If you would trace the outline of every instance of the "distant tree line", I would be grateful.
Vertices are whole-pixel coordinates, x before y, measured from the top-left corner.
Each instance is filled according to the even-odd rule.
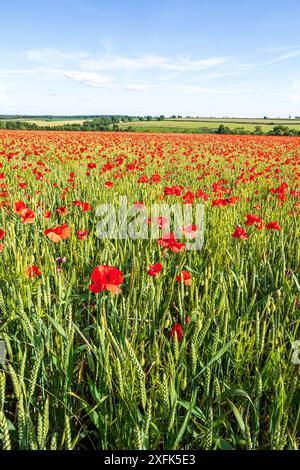
[[[63,119],[61,124],[53,126],[49,125],[38,125],[37,123],[20,120],[6,120],[0,115],[0,129],[17,130],[67,131],[94,131],[101,132],[105,131],[128,132],[135,132],[136,128],[131,123],[135,121],[153,121],[151,120],[161,121],[166,118],[162,115],[160,116],[147,116],[143,117],[121,116],[106,116],[98,117],[84,121],[81,123],[64,123]],[[263,135],[286,136],[300,136],[300,131],[288,127],[283,125],[277,125],[267,132],[263,132],[262,127],[257,125],[252,132],[243,127],[231,128],[222,124],[216,129],[209,128],[187,129],[171,129],[167,127],[162,130],[165,132],[198,133],[208,133],[238,135]],[[119,122],[131,124],[128,127],[119,127]],[[147,127],[140,129],[144,132],[147,132]],[[51,115],[49,121],[53,120]]]
[[[235,135],[233,134],[244,135],[263,135],[286,136],[300,136],[300,131],[294,129],[290,129],[289,127],[282,125],[277,125],[272,128],[269,132],[263,132],[263,131],[261,126],[255,126],[253,131],[246,130],[245,128],[241,127],[236,128],[232,129],[229,127],[221,124],[215,132],[215,133],[220,134],[228,134]]]

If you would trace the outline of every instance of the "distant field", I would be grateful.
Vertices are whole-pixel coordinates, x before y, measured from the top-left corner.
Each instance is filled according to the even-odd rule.
[[[227,119],[205,118],[201,119],[191,118],[185,118],[181,119],[166,119],[162,121],[136,121],[129,123],[121,123],[118,125],[122,128],[130,126],[139,131],[144,130],[150,132],[161,131],[166,133],[169,129],[171,132],[178,131],[177,132],[190,130],[197,131],[197,129],[206,129],[210,131],[217,129],[222,123],[232,129],[242,127],[249,131],[253,131],[257,125],[261,126],[262,132],[269,132],[275,125],[279,125],[281,124],[287,126],[292,129],[300,130],[300,120],[290,119],[292,120],[274,119],[270,120],[258,119]]]
[[[23,118],[25,119],[18,119],[20,121],[26,121],[24,122],[34,123],[40,126],[49,126],[53,127],[54,126],[58,126],[68,124],[81,124],[85,121],[87,120],[83,119],[73,119],[67,120],[69,119],[53,120],[49,119],[49,120],[32,119],[27,119]],[[13,119],[13,120],[17,120],[17,119]]]
[[[268,133],[275,125],[283,125],[295,130],[300,131],[300,119],[279,119],[274,118],[270,119],[254,118],[211,118],[207,117],[199,118],[182,118],[158,120],[144,121],[121,122],[117,125],[123,130],[129,127],[138,132],[170,132],[174,133],[179,132],[186,132],[213,133],[222,123],[231,129],[242,128],[249,132],[254,131],[256,126],[260,126],[263,132]],[[76,119],[71,117],[69,118],[40,119],[36,117],[32,119],[24,118],[13,118],[8,120],[14,120],[25,121],[29,123],[34,123],[40,126],[48,126],[52,127],[70,124],[77,124],[81,125],[84,121],[88,121],[93,119],[87,118]]]

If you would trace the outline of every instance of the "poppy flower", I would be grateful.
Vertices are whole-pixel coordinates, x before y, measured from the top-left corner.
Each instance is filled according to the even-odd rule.
[[[91,292],[97,293],[102,291],[107,290],[115,294],[119,294],[120,290],[118,286],[122,284],[124,279],[123,273],[117,268],[112,266],[104,265],[96,266],[91,274],[91,278],[92,284],[88,285]]]
[[[67,225],[66,223],[62,225],[55,228],[51,228],[44,230],[44,234],[48,236],[49,239],[55,243],[57,243],[62,240],[65,239],[69,238],[71,231],[71,230]]]
[[[175,323],[172,327],[172,328],[170,332],[170,337],[175,337],[175,332],[177,335],[177,339],[179,344],[184,336],[184,332],[182,327],[181,324],[177,323]]]
[[[147,176],[145,175],[141,176],[137,181],[139,183],[147,183],[149,180]]]
[[[160,182],[161,178],[162,177],[158,174],[154,174],[153,176],[152,174],[151,180],[154,182]]]
[[[177,242],[176,239],[175,235],[172,233],[165,233],[167,234],[163,234],[161,238],[157,240],[157,243],[164,248],[168,248],[172,250],[172,251],[176,253],[185,251],[185,245],[186,244]]]
[[[73,204],[76,206],[80,206],[82,210],[82,212],[86,212],[92,209],[89,203],[78,201],[73,201]]]
[[[238,225],[235,229],[234,234],[233,232],[232,237],[237,238],[243,239],[247,239],[248,238],[248,234],[246,230],[243,228],[239,226]]]
[[[191,224],[191,225],[184,227],[182,227],[182,232],[185,236],[185,237],[189,239],[193,239],[196,238],[197,234],[197,228],[195,224]]]
[[[52,213],[49,211],[47,211],[43,213],[43,218],[48,219],[52,216]]]
[[[22,211],[23,210],[27,208],[26,204],[22,201],[16,201],[15,203],[14,201],[13,208],[13,212],[17,214],[18,215],[20,215]]]
[[[56,211],[58,214],[63,216],[67,214],[68,213],[68,209],[64,206],[57,208]]]
[[[262,219],[258,224],[255,225],[256,228],[260,230],[264,229],[264,223]]]
[[[22,222],[20,222],[26,224],[30,223],[33,223],[35,216],[35,215],[34,211],[28,208],[24,209],[20,212],[21,219],[22,217]]]
[[[149,265],[149,268],[147,272],[149,276],[156,276],[161,272],[162,268],[162,264],[160,263],[156,263],[153,265]]]
[[[146,205],[142,202],[138,202],[134,203],[134,208],[137,209],[143,209],[145,206]]]
[[[249,226],[255,223],[259,223],[263,221],[262,220],[258,215],[254,214],[247,214],[246,216],[247,220],[245,221],[245,225]]]
[[[2,252],[4,248],[4,244],[0,243],[0,252]]]
[[[86,237],[88,230],[77,230],[77,236],[79,240],[85,240],[87,239],[87,235]]]
[[[185,285],[191,285],[192,283],[190,272],[186,270],[182,270],[180,275],[177,275],[176,278],[177,282],[179,282],[181,283],[183,279]]]
[[[2,240],[6,234],[1,228],[0,231],[0,240]]]
[[[281,230],[281,226],[279,225],[278,221],[273,221],[269,222],[266,226],[267,229],[279,230],[277,231]]]
[[[157,217],[155,217],[155,221],[159,228],[163,229],[167,226],[168,222],[169,221],[165,218],[161,216]]]
[[[88,169],[93,169],[97,167],[96,163],[88,163],[87,166]]]
[[[41,275],[41,273],[36,265],[31,265],[33,266],[28,267],[27,272],[27,276],[30,278]]]

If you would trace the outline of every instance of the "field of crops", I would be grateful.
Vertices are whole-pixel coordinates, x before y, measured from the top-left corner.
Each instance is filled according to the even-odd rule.
[[[261,127],[262,132],[266,133],[272,130],[274,126],[283,125],[295,130],[300,131],[300,119],[271,119],[263,120],[265,119],[237,118],[181,118],[179,119],[174,119],[134,121],[129,123],[120,123],[119,125],[121,129],[131,127],[136,131],[159,132],[201,132],[203,133],[216,131],[218,127],[222,124],[232,129],[243,128],[247,131],[253,132],[257,125]]]
[[[159,134],[43,132],[0,131],[0,340],[5,344],[6,358],[0,365],[0,448],[12,449],[298,449],[300,418],[299,366],[296,341],[300,340],[300,238],[300,138],[279,137]],[[119,197],[125,194],[129,203],[141,208],[157,203],[190,205],[203,204],[205,220],[204,245],[200,250],[185,250],[189,236],[198,227],[183,228],[183,239],[164,233],[164,218],[144,220],[148,227],[156,223],[161,229],[160,239],[100,239],[97,235],[97,206],[104,203],[119,206]]]

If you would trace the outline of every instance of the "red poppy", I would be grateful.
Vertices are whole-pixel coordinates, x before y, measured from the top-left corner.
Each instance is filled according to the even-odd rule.
[[[243,239],[247,239],[248,238],[248,234],[246,230],[243,228],[239,226],[238,225],[235,229],[234,234],[233,232],[232,237],[237,238]]]
[[[162,264],[160,263],[156,263],[153,265],[149,265],[149,268],[147,272],[149,276],[156,276],[161,272],[162,268]]]
[[[256,228],[260,230],[264,229],[264,223],[262,219],[258,224],[255,225]]]
[[[137,181],[139,183],[147,183],[149,180],[147,176],[145,175],[141,176]]]
[[[67,214],[68,212],[67,208],[64,206],[63,206],[58,208],[57,207],[56,212],[59,214],[63,216]]]
[[[254,214],[247,214],[246,217],[247,219],[244,224],[249,226],[255,223],[260,223],[262,220],[258,215]]]
[[[41,275],[41,273],[36,265],[31,265],[33,266],[28,267],[27,272],[27,276],[30,278]]]
[[[88,230],[77,230],[77,236],[79,240],[85,240],[87,239],[87,235],[86,237]]]
[[[160,182],[161,178],[162,177],[158,174],[153,174],[151,178],[153,182]]]
[[[89,203],[84,202],[83,201],[80,205],[82,209],[82,212],[86,212],[92,209]]]
[[[117,268],[112,266],[103,265],[101,266],[96,266],[91,274],[91,278],[92,284],[88,285],[91,292],[97,293],[102,291],[107,290],[115,294],[119,294],[120,290],[118,286],[122,284],[124,279],[123,273]]]
[[[55,228],[51,228],[44,230],[44,234],[48,236],[49,239],[55,243],[57,243],[63,239],[65,239],[69,238],[71,231],[71,230],[67,225],[66,223],[62,225]]]
[[[182,227],[182,231],[186,238],[191,239],[192,239],[196,238],[197,234],[197,228],[195,224],[191,224],[191,225],[184,227]]]
[[[177,252],[181,252],[185,251],[185,245],[186,244],[177,242],[174,234],[172,233],[166,233],[168,234],[163,234],[161,238],[157,240],[157,243],[164,248],[168,248],[177,253]]]
[[[277,231],[281,230],[281,226],[279,225],[278,221],[273,221],[269,222],[266,226],[267,229],[279,230]]]
[[[4,244],[0,243],[0,252],[2,252],[4,248]]]
[[[46,211],[45,213],[44,211],[43,218],[48,219],[52,216],[52,213],[50,211]]]
[[[35,216],[35,212],[28,208],[25,209],[23,209],[20,213],[22,220],[21,224],[22,223],[26,224],[30,223],[33,223]]]
[[[182,327],[181,324],[177,323],[175,323],[172,328],[170,332],[170,337],[174,337],[176,332],[178,342],[182,342],[181,341],[184,336],[184,332]]]
[[[161,216],[157,217],[155,217],[155,221],[156,223],[159,227],[159,228],[163,229],[167,226],[168,222],[169,221],[165,218]]]
[[[26,204],[22,201],[16,201],[15,203],[14,201],[13,208],[13,212],[14,212],[19,215],[20,215],[21,211],[27,208]]]
[[[88,163],[87,166],[88,169],[93,169],[97,167],[96,163]]]
[[[89,203],[77,201],[73,201],[73,204],[76,206],[80,206],[82,210],[82,212],[86,212],[92,209],[91,208],[91,207]]]
[[[6,234],[1,228],[0,231],[0,240],[2,240]]]
[[[192,283],[190,272],[186,270],[182,270],[180,275],[178,275],[177,274],[176,279],[178,282],[182,282],[183,279],[185,285],[191,285]]]

